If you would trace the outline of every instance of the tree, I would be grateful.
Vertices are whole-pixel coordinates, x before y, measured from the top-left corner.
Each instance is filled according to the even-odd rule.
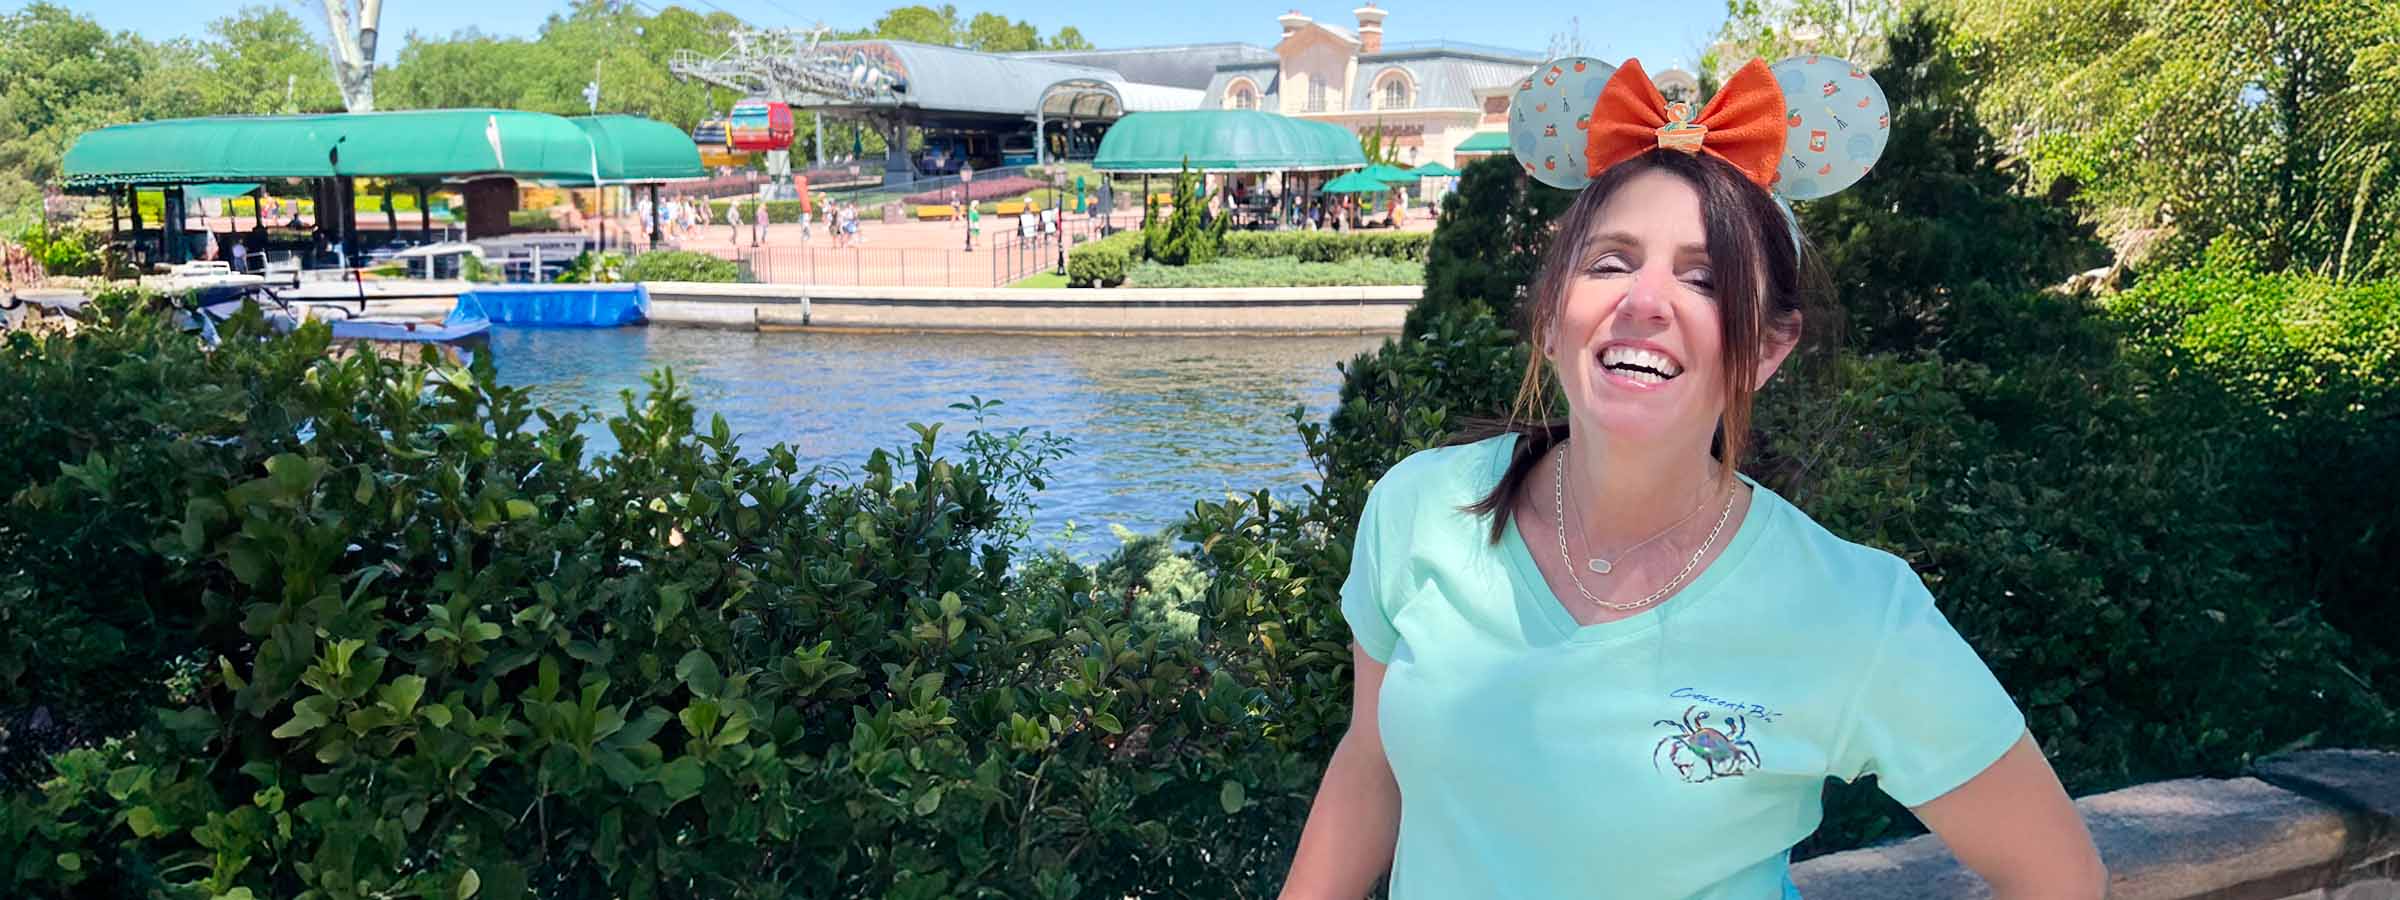
[[[954,5],[945,4],[938,8],[919,5],[894,8],[876,20],[864,37],[910,41],[938,46],[960,46],[966,44],[966,31],[959,20],[959,13]]]
[[[968,25],[965,45],[969,48],[986,52],[1015,52],[1043,49],[1038,30],[1028,22],[1010,20],[1004,16],[984,11],[975,15]]]
[[[319,55],[320,48],[299,19],[283,9],[254,5],[210,24],[209,32],[216,40],[203,49],[209,71],[207,104],[211,113],[256,114],[331,110],[342,106],[342,96]]]
[[[1871,68],[1881,63],[1886,36],[1902,17],[1899,0],[1727,0],[1725,21],[1719,30],[1718,43],[1702,56],[1701,75],[1710,89],[1752,56],[1771,62],[1811,52],[1828,53]]]
[[[1094,47],[1074,26],[1066,26],[1059,29],[1048,42],[1047,50],[1088,50]]]
[[[2298,269],[2344,278],[2400,276],[2400,168],[2391,163],[2400,135],[2393,108],[2400,86],[2390,69],[2400,46],[2387,5],[2311,0],[2263,4],[2239,0],[2094,0],[2070,15],[2007,0],[1952,0],[1963,54],[1986,78],[1979,100],[1986,120],[2011,123],[2010,142],[2031,160],[2036,183],[2090,203],[2105,234],[2123,255],[2179,265],[2210,255],[2265,270]]]

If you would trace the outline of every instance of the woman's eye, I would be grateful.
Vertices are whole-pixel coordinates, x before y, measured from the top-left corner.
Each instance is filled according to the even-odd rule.
[[[1591,265],[1589,271],[1596,273],[1611,274],[1622,274],[1632,272],[1631,268],[1621,256],[1612,253],[1605,255]]]
[[[1685,274],[1684,279],[1687,283],[1704,290],[1713,289],[1713,275],[1708,269],[1695,269]]]

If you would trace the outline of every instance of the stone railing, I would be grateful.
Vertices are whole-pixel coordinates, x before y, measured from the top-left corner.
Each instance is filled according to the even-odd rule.
[[[2110,897],[2120,900],[2400,900],[2400,754],[2375,751],[2331,750],[2290,754],[2257,762],[2248,776],[2229,780],[2187,779],[2154,783],[2084,798],[2076,801],[2110,872]],[[1985,898],[1991,894],[1981,880],[1960,865],[1934,836],[1926,836],[1891,845],[1828,855],[1794,865],[1794,881],[1809,900]]]

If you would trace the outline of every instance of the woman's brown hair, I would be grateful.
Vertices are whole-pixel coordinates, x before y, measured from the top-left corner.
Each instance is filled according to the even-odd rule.
[[[1519,314],[1520,328],[1532,351],[1507,419],[1473,423],[1450,443],[1469,443],[1508,433],[1520,435],[1507,471],[1492,491],[1465,511],[1493,517],[1489,539],[1496,543],[1504,534],[1508,514],[1534,465],[1568,436],[1568,420],[1550,416],[1552,378],[1541,348],[1575,279],[1583,276],[1590,235],[1607,200],[1638,176],[1656,170],[1682,179],[1698,193],[1721,324],[1723,394],[1727,401],[1712,447],[1723,476],[1732,477],[1746,448],[1755,391],[1753,381],[1768,333],[1795,343],[1801,338],[1803,293],[1800,255],[1792,227],[1770,195],[1729,164],[1707,155],[1660,149],[1613,166],[1582,189],[1553,234]]]

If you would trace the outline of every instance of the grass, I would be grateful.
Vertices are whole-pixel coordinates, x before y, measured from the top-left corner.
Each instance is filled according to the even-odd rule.
[[[1066,275],[1052,271],[1046,271],[1008,285],[1012,288],[1031,288],[1035,289],[1054,288],[1064,288],[1069,286]]]

